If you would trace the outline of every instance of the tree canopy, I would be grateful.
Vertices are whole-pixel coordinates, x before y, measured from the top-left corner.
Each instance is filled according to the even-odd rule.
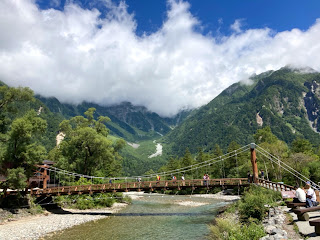
[[[60,125],[60,130],[66,135],[64,140],[50,153],[50,158],[57,163],[57,166],[67,170],[87,175],[114,176],[121,173],[122,168],[121,163],[122,159],[118,152],[124,146],[125,142],[121,139],[113,142],[107,138],[109,131],[105,125],[106,122],[111,120],[107,117],[100,116],[96,121],[94,117],[95,108],[89,108],[85,113],[86,117],[80,116],[73,117],[69,120],[64,120]]]

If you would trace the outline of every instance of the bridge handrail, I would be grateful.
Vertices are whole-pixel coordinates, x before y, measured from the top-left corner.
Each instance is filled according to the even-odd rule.
[[[261,184],[268,185],[270,188],[270,184],[273,190],[274,188],[274,184],[277,191],[279,186],[280,190],[280,191],[285,190],[286,190],[290,191],[294,189],[294,187],[293,186],[282,183],[277,182],[273,182],[269,180],[261,179],[263,178],[258,178],[258,182]]]
[[[31,190],[31,194],[64,194],[71,193],[94,192],[107,190],[112,191],[123,191],[145,189],[151,189],[155,188],[157,189],[162,188],[179,187],[206,187],[218,185],[229,185],[227,184],[236,185],[240,185],[247,184],[247,178],[224,178],[220,179],[207,179],[209,180],[201,179],[175,180],[146,181],[138,182],[127,182],[116,183],[95,184],[88,185],[68,186],[59,186],[51,187],[43,189],[39,189]]]

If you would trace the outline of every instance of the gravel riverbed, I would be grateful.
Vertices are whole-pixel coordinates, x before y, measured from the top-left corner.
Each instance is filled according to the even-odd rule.
[[[47,213],[39,215],[25,217],[18,220],[14,221],[7,222],[0,225],[0,240],[21,240],[38,239],[47,234],[62,230],[77,225],[90,221],[92,221],[107,217],[112,213],[117,212],[128,205],[124,203],[115,203],[111,208],[97,209],[82,210],[68,209],[64,209],[63,211],[55,213]]]
[[[82,210],[66,209],[60,211],[46,212],[43,214],[27,216],[20,213],[16,218],[12,218],[11,221],[0,221],[0,240],[18,240],[22,239],[26,240],[35,239],[40,239],[50,233],[54,233],[77,225],[107,217],[111,214],[117,212],[128,205],[124,203],[115,203],[112,208]],[[202,194],[192,195],[192,197],[214,198],[229,201],[234,201],[239,199],[239,196],[235,196],[225,195],[221,192],[216,194]],[[141,192],[130,192],[124,194],[133,199],[137,199],[149,196]],[[200,205],[196,202],[194,202],[191,197],[190,201],[178,202],[175,204],[186,205],[191,207]]]

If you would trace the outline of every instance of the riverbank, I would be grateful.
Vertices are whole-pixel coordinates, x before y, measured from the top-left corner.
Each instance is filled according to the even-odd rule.
[[[99,219],[108,217],[111,213],[116,213],[128,205],[124,203],[116,203],[110,208],[80,210],[72,209],[64,209],[52,211],[51,212],[45,211],[42,214],[32,215],[23,210],[19,210],[18,214],[12,214],[7,211],[2,211],[0,224],[0,240],[13,239],[39,239],[48,234],[53,234],[58,231],[91,221],[95,221]],[[240,196],[225,195],[221,192],[216,194],[200,194],[190,195],[188,201],[172,201],[176,204],[191,207],[195,207],[207,204],[205,203],[192,201],[192,197],[201,198],[209,198],[227,201],[235,201],[240,199]],[[123,195],[128,196],[132,199],[146,198],[150,195],[142,192],[128,192]],[[162,194],[153,194],[151,195],[164,195]]]
[[[210,225],[210,232],[209,239],[238,239],[244,240],[248,239],[257,240],[293,239],[294,240],[303,239],[295,230],[295,228],[291,218],[283,211],[282,206],[283,202],[280,193],[267,189],[252,185],[243,194],[241,200],[234,204],[227,206],[221,212],[215,219],[212,225]]]
[[[112,207],[108,208],[98,209],[78,210],[74,209],[65,209],[57,211],[50,212],[46,211],[42,214],[35,215],[31,216],[24,216],[18,219],[12,218],[12,220],[3,222],[0,226],[0,240],[9,240],[16,239],[14,240],[25,239],[23,240],[32,239],[41,239],[41,237],[49,233],[54,233],[86,222],[98,220],[99,219],[108,217],[111,214],[115,213],[119,211],[128,205],[124,203],[114,203]]]

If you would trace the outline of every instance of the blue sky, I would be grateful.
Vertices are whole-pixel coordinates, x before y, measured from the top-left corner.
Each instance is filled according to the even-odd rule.
[[[128,101],[135,105],[142,105],[163,116],[172,116],[183,109],[200,107],[210,101],[231,84],[241,81],[245,84],[250,84],[250,76],[269,70],[276,70],[285,66],[297,68],[310,67],[320,72],[320,1],[312,0],[305,2],[294,0],[289,1],[261,0],[252,1],[192,0],[187,1],[171,0],[131,0],[125,1],[113,0],[22,0],[18,1],[0,0],[0,79],[11,86],[28,86],[37,93],[47,97],[53,96],[64,102],[76,104],[86,101],[107,105]]]
[[[320,17],[320,1],[316,0],[310,0],[306,2],[295,0],[228,0],[189,0],[191,13],[201,21],[204,27],[204,33],[210,32],[215,35],[218,30],[225,34],[230,34],[229,26],[237,19],[243,19],[245,28],[262,28],[267,27],[272,29],[277,32],[298,28],[302,30],[306,30],[314,23],[316,19]],[[156,31],[159,29],[166,18],[167,2],[164,0],[129,0],[125,1],[128,6],[128,12],[133,13],[138,24],[137,33],[140,34],[144,32],[148,33]],[[45,9],[53,7],[62,10],[66,2],[65,0],[58,1],[38,0],[37,3],[41,9]],[[105,11],[100,0],[95,3],[91,0],[77,0],[76,2],[83,7],[90,9],[94,7],[99,9],[103,12]],[[119,0],[112,2],[119,3]]]

